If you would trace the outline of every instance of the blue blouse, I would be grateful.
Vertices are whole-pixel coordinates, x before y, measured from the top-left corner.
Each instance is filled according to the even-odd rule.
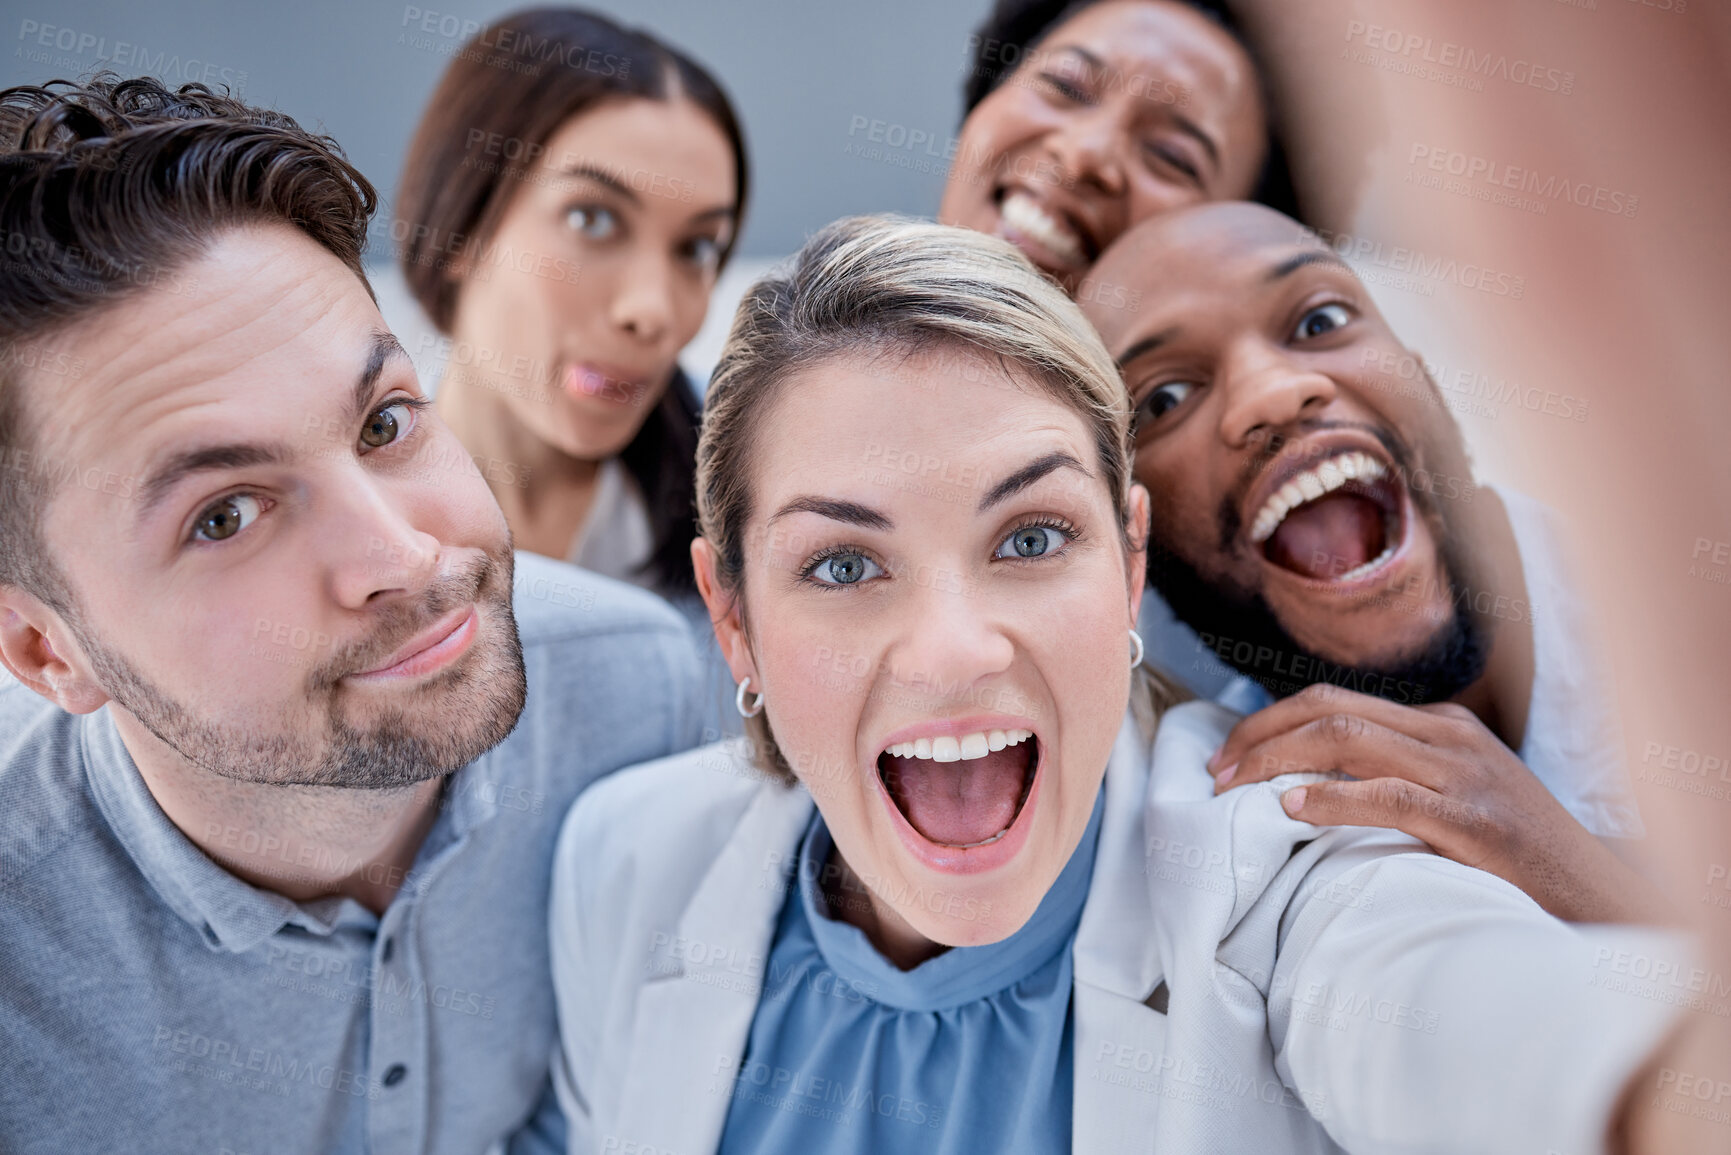
[[[818,814],[802,840],[796,884],[780,915],[759,1001],[719,1147],[720,1155],[879,1155],[1066,1152],[1070,1149],[1072,1099],[1072,946],[1090,884],[1104,799],[1103,787],[1081,843],[1027,924],[999,944],[951,949],[904,973],[881,956],[857,927],[826,915],[822,883],[831,865],[832,840]],[[868,901],[860,894],[843,894],[841,901]]]

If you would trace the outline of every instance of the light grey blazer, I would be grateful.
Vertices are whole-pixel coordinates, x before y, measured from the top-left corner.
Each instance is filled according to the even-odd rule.
[[[1106,770],[1106,806],[1091,887],[1074,947],[1074,1152],[1455,1152],[1583,1155],[1600,1149],[1620,1088],[1664,1034],[1675,1014],[1665,1003],[1613,990],[1605,981],[1618,951],[1678,954],[1676,940],[1643,931],[1565,926],[1503,880],[1441,858],[1398,832],[1313,826],[1287,817],[1277,801],[1296,775],[1214,796],[1204,763],[1236,718],[1218,706],[1195,701],[1167,711],[1151,743],[1128,714]],[[622,772],[592,787],[571,810],[556,857],[550,931],[561,1040],[554,1077],[576,1152],[701,1155],[717,1150],[797,847],[812,812],[808,793],[758,777],[739,747],[723,742]]]

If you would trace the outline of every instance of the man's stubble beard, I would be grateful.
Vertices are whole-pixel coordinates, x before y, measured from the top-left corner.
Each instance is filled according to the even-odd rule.
[[[254,784],[372,789],[399,789],[451,774],[503,741],[514,727],[526,701],[526,676],[511,603],[513,559],[508,545],[501,553],[486,553],[477,564],[436,584],[415,603],[388,607],[369,639],[345,649],[308,673],[302,699],[284,703],[274,731],[203,716],[139,672],[135,665],[89,630],[75,611],[67,622],[91,662],[100,685],[115,704],[186,761],[220,777]],[[459,662],[414,690],[420,699],[448,699],[422,717],[394,708],[379,711],[369,724],[354,725],[342,708],[343,676],[373,667],[437,618],[472,600],[480,610],[480,636]]]

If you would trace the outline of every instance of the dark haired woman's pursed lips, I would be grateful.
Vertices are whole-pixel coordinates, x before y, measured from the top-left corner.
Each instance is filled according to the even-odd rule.
[[[626,406],[637,404],[648,389],[650,375],[617,366],[589,363],[575,363],[566,367],[561,382],[567,394],[579,398],[600,400]]]

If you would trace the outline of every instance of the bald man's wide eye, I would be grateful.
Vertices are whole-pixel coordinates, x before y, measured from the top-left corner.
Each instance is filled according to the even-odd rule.
[[[1138,428],[1146,427],[1183,403],[1197,389],[1193,383],[1176,381],[1162,384],[1149,392],[1137,406],[1135,417]]]
[[[1300,320],[1293,334],[1295,340],[1313,339],[1346,325],[1351,319],[1351,313],[1345,306],[1337,303],[1332,303],[1309,310]]]

